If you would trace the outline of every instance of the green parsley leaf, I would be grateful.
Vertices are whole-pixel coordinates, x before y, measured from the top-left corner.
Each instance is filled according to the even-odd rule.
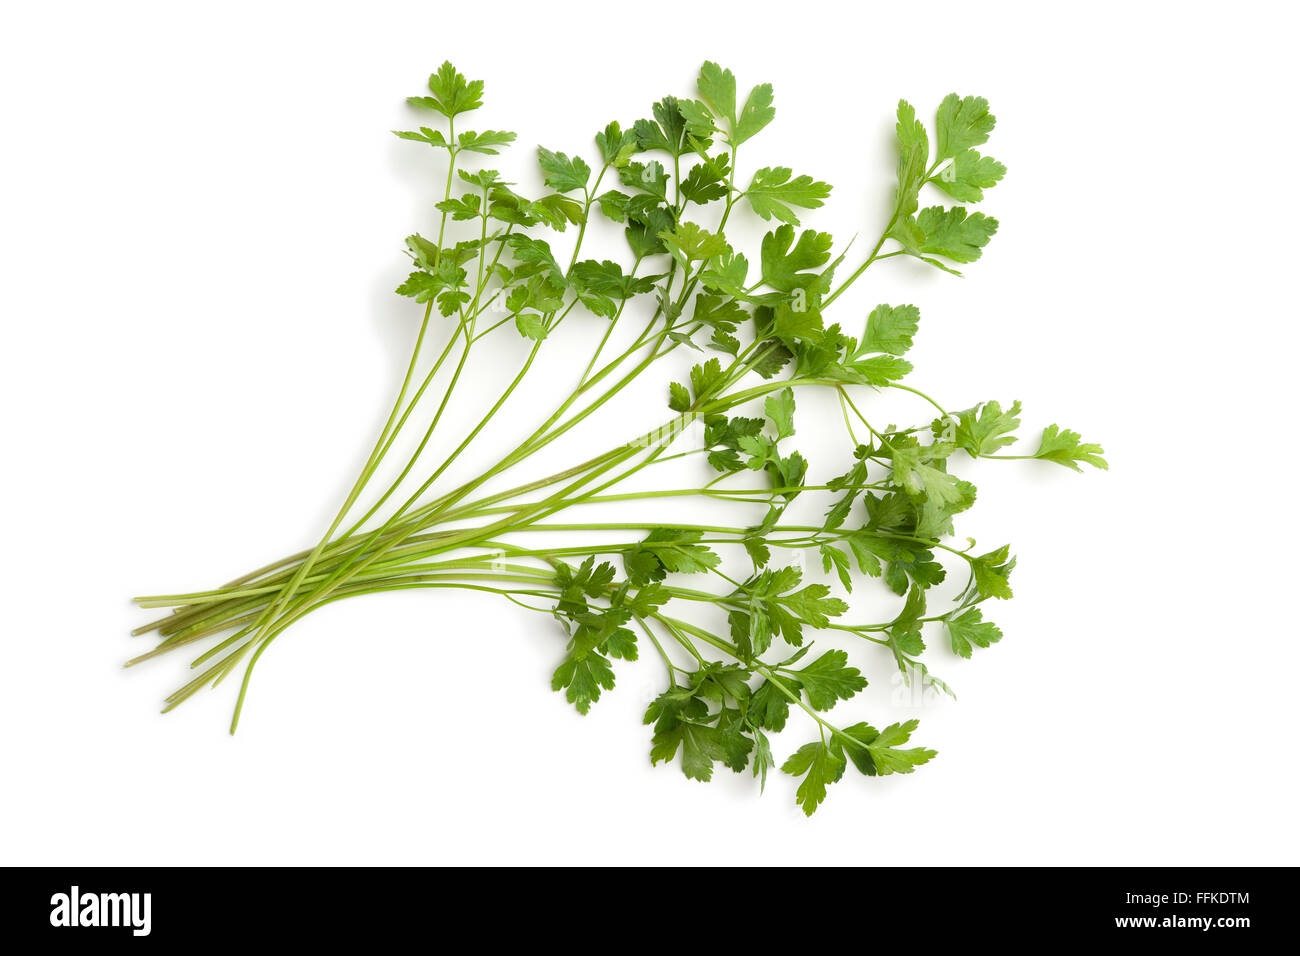
[[[868,752],[878,774],[901,773],[912,773],[916,767],[926,763],[937,755],[937,751],[921,748],[900,749],[901,745],[908,742],[919,723],[916,719],[889,725],[868,745]]]
[[[1015,437],[1011,433],[1019,427],[1020,401],[1013,402],[1005,412],[997,401],[990,401],[960,412],[956,413],[955,433],[952,440],[972,457],[991,454],[1015,441]],[[941,433],[947,423],[940,419],[934,426],[936,435]]]
[[[465,77],[457,71],[450,61],[446,61],[428,80],[428,87],[433,96],[427,97],[410,97],[407,101],[410,105],[420,108],[431,109],[447,117],[452,117],[481,107],[484,85],[482,81],[466,81]]]
[[[587,714],[592,703],[599,700],[602,690],[612,690],[615,685],[615,678],[608,659],[595,652],[588,652],[580,657],[569,656],[555,671],[552,680],[552,690],[566,690],[566,698],[582,714]]]
[[[763,281],[773,288],[783,292],[816,287],[821,282],[821,275],[811,271],[828,262],[833,239],[830,234],[807,230],[800,235],[796,244],[794,227],[786,224],[765,235],[761,247]]]
[[[980,257],[982,248],[997,231],[998,221],[979,212],[968,215],[963,207],[947,209],[940,207],[930,207],[917,214],[916,223],[924,236],[919,246],[919,251],[926,254],[943,256],[957,262],[966,263],[973,262]]]
[[[677,98],[668,96],[652,107],[653,120],[639,120],[633,125],[640,149],[644,151],[662,150],[679,157],[686,149],[686,119],[682,116]]]
[[[894,448],[892,477],[894,482],[912,497],[935,501],[942,504],[954,504],[962,501],[963,495],[956,478],[944,469],[943,459],[951,446],[910,446],[902,445]]]
[[[733,125],[736,120],[736,80],[731,71],[711,62],[704,62],[697,83],[697,88],[702,98],[715,115]]]
[[[521,312],[515,315],[516,326],[521,335],[527,338],[539,341],[545,339],[547,332],[545,321],[539,314],[532,312]]]
[[[918,721],[914,719],[901,723],[895,723],[878,732],[867,723],[859,723],[846,728],[834,737],[834,744],[843,750],[862,774],[870,776],[883,775],[893,773],[910,773],[937,755],[936,751],[920,748],[899,749],[901,744],[907,743],[918,725]]]
[[[820,741],[815,741],[799,748],[781,767],[783,772],[795,776],[805,776],[796,792],[796,801],[807,816],[811,816],[826,797],[826,787],[840,780],[847,764],[841,750],[831,747]]]
[[[899,151],[897,178],[896,204],[900,218],[905,221],[914,214],[919,206],[918,195],[926,176],[929,153],[929,140],[923,125],[916,117],[915,109],[904,100],[900,100],[897,109],[896,133]]]
[[[744,193],[755,213],[765,220],[776,218],[782,222],[797,225],[800,221],[790,206],[796,206],[807,209],[820,208],[830,193],[832,188],[824,183],[814,181],[810,176],[801,175],[792,179],[792,170],[785,167],[765,167],[756,171],[749,187]]]
[[[513,142],[516,138],[516,134],[512,132],[492,130],[486,130],[482,132],[465,131],[459,134],[457,138],[459,149],[484,154],[495,155],[499,153],[499,147],[505,146]]]
[[[656,527],[643,541],[624,552],[624,561],[629,580],[636,586],[642,586],[652,581],[662,581],[668,572],[687,573],[702,573],[718,565],[721,557],[705,546],[697,543],[703,534],[698,531]]]
[[[714,358],[704,363],[695,365],[690,372],[691,387],[697,402],[709,396],[716,386],[723,378],[723,372],[718,359]]]
[[[761,726],[775,733],[784,729],[789,716],[790,701],[775,684],[765,679],[751,695],[749,711],[751,716]],[[793,693],[798,693],[803,687],[796,678],[782,675],[781,684]]]
[[[1055,462],[1078,471],[1082,471],[1077,462],[1081,461],[1103,470],[1108,470],[1108,464],[1102,456],[1104,450],[1099,445],[1081,443],[1081,436],[1076,432],[1069,430],[1061,430],[1057,425],[1053,424],[1044,429],[1039,448],[1032,457]]]
[[[688,201],[700,204],[705,204],[725,197],[728,191],[727,178],[730,172],[730,162],[727,154],[720,154],[696,164],[681,181],[681,196]]]
[[[636,151],[638,144],[634,130],[623,131],[618,121],[613,121],[602,131],[596,134],[595,140],[601,152],[603,161],[610,166],[621,168],[627,165],[631,157]]]
[[[547,186],[561,193],[565,193],[585,188],[591,173],[589,166],[581,158],[576,156],[571,158],[562,152],[553,152],[539,145],[538,150],[539,165],[545,174],[544,181]]]
[[[693,222],[685,221],[678,224],[674,230],[664,230],[659,236],[683,265],[692,261],[708,260],[723,253],[727,247],[724,237],[710,233]]]
[[[996,123],[995,117],[988,112],[988,101],[981,97],[959,97],[954,92],[945,97],[938,110],[936,128],[936,156],[940,159],[951,158],[963,151],[986,142]]]
[[[450,145],[442,132],[433,130],[427,127],[420,127],[419,131],[400,131],[394,130],[393,133],[400,138],[407,140],[427,143],[436,148],[450,148]]]
[[[928,181],[959,202],[980,202],[983,198],[983,191],[996,185],[1005,175],[1006,167],[991,157],[983,156],[974,150],[965,150],[956,154],[955,158]]]
[[[751,138],[768,125],[775,116],[775,110],[772,105],[773,91],[771,84],[760,84],[752,89],[732,129],[731,143],[737,146]]]
[[[982,598],[1008,599],[1012,597],[1012,592],[1009,582],[1009,576],[1015,565],[1015,559],[1009,556],[1009,546],[1005,545],[1000,548],[971,560],[974,588]]]
[[[869,315],[862,340],[857,350],[857,354],[872,352],[900,356],[907,352],[917,331],[919,319],[919,309],[912,305],[893,306],[879,305]]]
[[[848,666],[848,653],[842,650],[831,650],[799,670],[799,679],[813,709],[823,711],[831,709],[839,700],[847,700],[866,687],[868,683],[856,667]]]
[[[794,394],[792,388],[786,388],[770,396],[765,400],[764,407],[765,413],[776,429],[778,439],[786,438],[793,435],[795,431],[793,421],[795,406]]]
[[[1000,629],[993,623],[984,621],[980,608],[970,608],[959,615],[944,618],[949,633],[952,650],[961,657],[970,658],[972,651],[972,645],[986,648],[1000,640],[1002,636]]]

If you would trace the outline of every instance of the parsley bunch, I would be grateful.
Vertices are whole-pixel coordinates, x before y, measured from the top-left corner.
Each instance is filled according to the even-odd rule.
[[[447,167],[435,232],[405,239],[412,272],[396,291],[424,308],[398,397],[362,471],[318,544],[211,590],[137,598],[141,606],[173,609],[135,633],[158,632],[159,644],[130,663],[203,642],[194,677],[167,699],[166,711],[244,667],[231,730],[235,729],[256,663],[281,633],[303,616],[342,598],[388,590],[458,588],[495,594],[558,622],[564,635],[551,685],[583,714],[616,684],[616,663],[651,650],[664,664],[666,687],[646,710],[652,763],[678,761],[687,777],[707,782],[719,765],[765,780],[774,768],[800,778],[796,801],[810,815],[850,765],[866,776],[911,772],[936,754],[910,740],[918,723],[831,722],[826,714],[868,684],[844,649],[812,653],[812,635],[831,630],[886,649],[906,679],[947,690],[920,658],[937,638],[963,658],[1000,640],[1001,631],[985,617],[986,602],[1011,598],[1011,550],[953,546],[954,518],[975,501],[976,488],[954,471],[962,458],[1043,459],[1072,468],[1106,467],[1101,448],[1050,424],[1031,453],[1011,454],[1022,406],[991,400],[953,411],[904,381],[921,315],[913,304],[886,304],[833,324],[827,310],[871,265],[904,255],[951,273],[981,257],[999,222],[970,208],[1003,178],[1004,166],[981,151],[996,123],[984,98],[948,95],[937,108],[933,137],[906,101],[897,106],[897,182],[890,216],[866,257],[850,269],[828,233],[801,228],[801,217],[825,204],[832,187],[782,166],[739,173],[739,152],[774,119],[772,87],[762,83],[742,95],[732,71],[704,63],[692,98],[665,97],[628,128],[612,121],[595,135],[592,154],[538,148],[546,192],[532,199],[470,157],[493,156],[516,139],[511,131],[467,129],[464,118],[482,104],[483,86],[445,63],[410,104],[428,124],[396,135],[435,150]],[[482,487],[514,470],[618,396],[629,383],[689,349],[703,353],[682,380],[667,380],[665,424],[554,474],[486,494]],[[564,322],[586,324],[593,344],[584,371],[522,442],[498,449],[478,477],[449,487],[444,473],[470,446],[487,448],[487,430]],[[808,481],[809,463],[792,446],[799,395],[812,388],[833,394],[844,414],[843,473],[821,484]],[[471,383],[468,363],[500,335],[521,335],[529,347],[513,378],[483,416],[468,426],[444,415],[455,392]],[[662,525],[547,520],[575,506],[682,497],[712,502],[720,523]],[[885,622],[851,622],[848,604],[823,583],[805,583],[800,566],[773,561],[773,550],[809,554],[849,592],[871,577],[900,598],[896,613]],[[662,463],[693,455],[710,477],[700,487],[611,491]],[[862,406],[884,388],[909,392],[921,410],[910,428],[870,421]],[[784,730],[794,708],[810,718],[818,735],[779,763],[770,736]],[[369,483],[399,437],[410,429],[421,437],[395,480],[376,494]],[[728,239],[726,225],[738,210],[772,224],[757,250],[741,250]],[[626,247],[583,257],[590,222],[601,215],[621,226]],[[928,593],[954,572],[966,581],[953,601],[936,608]],[[423,456],[433,437],[450,432],[450,452],[432,467]],[[542,530],[569,534],[565,547],[533,547],[528,535]],[[562,263],[550,241],[570,228],[577,231],[572,255]],[[792,517],[792,502],[821,499],[812,524]]]

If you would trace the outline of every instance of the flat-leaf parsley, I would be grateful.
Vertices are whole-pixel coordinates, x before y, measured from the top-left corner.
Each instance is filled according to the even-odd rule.
[[[996,218],[969,209],[1004,177],[1005,166],[981,152],[996,124],[984,98],[951,94],[938,105],[932,135],[909,102],[897,104],[897,179],[890,215],[863,260],[844,266],[849,249],[802,222],[827,202],[832,188],[808,173],[777,165],[740,172],[740,148],[775,119],[772,86],[740,87],[731,71],[706,62],[691,97],[666,96],[630,126],[608,122],[588,150],[536,149],[544,192],[530,198],[494,170],[472,167],[512,145],[514,132],[465,128],[485,89],[445,63],[428,80],[428,94],[409,98],[414,128],[395,135],[433,150],[446,175],[433,232],[405,239],[411,272],[396,291],[424,309],[398,396],[364,467],[318,544],[212,590],[136,599],[172,613],[136,631],[159,633],[158,646],[129,663],[205,642],[195,677],[167,699],[166,710],[244,667],[230,731],[234,731],[257,660],[294,621],[337,600],[380,591],[458,588],[499,595],[560,625],[552,687],[584,715],[616,686],[620,663],[654,653],[664,665],[666,686],[645,711],[651,762],[678,763],[687,777],[707,782],[720,766],[765,780],[774,768],[799,778],[797,803],[811,815],[849,768],[868,776],[911,772],[936,754],[911,740],[918,722],[833,724],[825,715],[864,690],[868,679],[843,648],[809,653],[814,635],[825,630],[879,646],[909,681],[948,691],[922,660],[936,639],[961,658],[984,653],[1003,633],[986,615],[990,602],[1009,598],[1015,560],[1006,544],[981,554],[952,544],[954,518],[974,504],[976,488],[956,473],[962,458],[1034,458],[1073,468],[1107,466],[1100,447],[1052,423],[1032,454],[1011,454],[1022,404],[990,400],[953,412],[910,384],[909,350],[923,325],[916,305],[890,302],[831,323],[828,308],[874,264],[909,256],[951,274],[979,259],[999,228]],[[624,392],[626,385],[696,350],[688,372],[663,380],[665,423],[546,477],[510,483],[514,470]],[[453,485],[443,475],[470,445],[488,450],[489,427],[564,324],[581,324],[591,343],[583,373],[547,407],[526,439],[497,449],[479,476]],[[810,481],[811,465],[794,443],[815,421],[801,421],[797,407],[807,390],[827,392],[840,406],[848,445],[830,480]],[[444,415],[454,393],[474,384],[468,359],[517,334],[516,346],[491,353],[492,362],[523,351],[513,378],[477,421]],[[709,502],[713,524],[592,521],[591,505],[683,499]],[[808,580],[791,555],[807,554],[846,594],[872,578],[899,602],[890,620],[855,623],[830,584]],[[861,407],[880,390],[905,391],[922,412],[909,428],[870,420]],[[644,489],[657,464],[695,455],[702,478],[697,487]],[[376,495],[370,483],[401,434],[420,438],[396,479]],[[772,741],[799,710],[818,734],[779,762]],[[734,213],[771,224],[757,248],[740,249],[726,232]],[[617,247],[589,252],[594,217],[610,219],[623,231]],[[952,575],[956,598],[937,607],[931,591]],[[540,547],[530,532],[567,534],[568,544]],[[551,244],[570,228],[577,234],[567,258]],[[616,489],[636,474],[640,491]],[[437,466],[425,462],[436,433]],[[547,520],[587,505],[566,521]]]

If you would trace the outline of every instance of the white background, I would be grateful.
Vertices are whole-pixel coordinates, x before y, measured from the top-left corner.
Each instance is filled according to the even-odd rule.
[[[983,5],[759,4],[421,4],[26,5],[6,11],[0,32],[3,366],[3,691],[0,696],[0,862],[43,864],[486,863],[1145,864],[1296,863],[1295,386],[1294,23],[1281,4]],[[987,149],[1011,170],[983,205],[1003,227],[964,280],[885,261],[835,306],[851,330],[876,301],[915,301],[923,315],[913,382],[957,409],[988,398],[1024,401],[1026,434],[1055,421],[1105,445],[1112,470],[1079,475],[1031,461],[967,467],[982,496],[958,531],[1017,550],[1016,600],[990,610],[1006,639],[962,662],[934,641],[928,658],[961,700],[901,707],[884,657],[853,648],[873,687],[834,715],[882,723],[919,714],[918,740],[941,754],[912,777],[845,778],[811,821],[793,805],[793,780],[769,780],[767,792],[724,770],[707,786],[650,763],[641,711],[663,682],[654,655],[619,669],[620,686],[582,719],[547,686],[563,642],[550,623],[489,596],[427,591],[344,602],[297,625],[262,659],[238,736],[225,734],[234,687],[204,693],[164,718],[157,704],[185,675],[185,658],[123,671],[121,661],[148,646],[126,633],[147,619],[130,595],[209,586],[314,541],[348,486],[387,410],[418,320],[418,307],[390,293],[403,276],[402,236],[430,228],[441,169],[431,151],[389,135],[413,121],[403,101],[445,57],[488,88],[476,126],[517,130],[520,142],[496,165],[535,192],[534,144],[594,156],[590,136],[613,117],[630,123],[664,93],[689,94],[701,60],[718,59],[749,84],[774,83],[778,120],[741,155],[742,168],[782,164],[836,184],[832,201],[805,224],[873,242],[892,186],[892,109],[905,96],[928,118],[947,91],[986,95],[1000,121]],[[544,354],[537,378],[456,473],[491,460],[571,378],[603,320],[585,316]],[[533,477],[657,422],[673,365],[537,469]],[[457,439],[524,354],[513,331],[478,359],[467,398],[450,416]],[[800,410],[800,443],[823,478],[844,461],[837,414],[809,400]],[[921,406],[867,398],[878,414],[926,418]],[[814,733],[797,719],[777,747],[782,758]],[[890,597],[871,585],[854,605],[889,609]]]

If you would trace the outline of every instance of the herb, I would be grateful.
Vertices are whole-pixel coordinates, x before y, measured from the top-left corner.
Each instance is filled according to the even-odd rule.
[[[257,660],[293,622],[333,601],[384,590],[459,588],[494,594],[546,616],[560,635],[552,686],[583,714],[617,686],[618,663],[654,653],[665,666],[666,687],[647,708],[651,762],[677,762],[689,778],[708,781],[719,766],[752,773],[762,786],[775,768],[799,778],[797,802],[810,815],[849,768],[868,776],[911,772],[936,754],[911,742],[918,722],[832,724],[826,714],[862,691],[868,680],[843,648],[812,650],[815,636],[826,631],[884,649],[908,681],[948,691],[921,659],[938,632],[956,656],[982,653],[1003,635],[985,615],[989,602],[1010,598],[1014,560],[1007,545],[981,554],[952,544],[954,517],[973,505],[977,489],[955,472],[962,458],[1036,458],[1071,468],[1106,467],[1101,448],[1052,423],[1032,454],[1011,454],[1022,405],[991,400],[954,412],[908,383],[908,351],[922,327],[918,307],[894,303],[830,323],[827,309],[871,267],[891,257],[910,256],[950,274],[979,259],[998,227],[997,219],[942,200],[975,204],[1004,177],[1004,166],[981,152],[996,123],[983,98],[950,95],[938,106],[933,138],[908,102],[899,102],[897,182],[891,215],[863,260],[845,268],[848,249],[801,221],[826,203],[832,188],[810,174],[772,165],[741,175],[740,148],[775,119],[771,85],[742,90],[730,71],[706,62],[692,98],[665,97],[631,125],[611,121],[594,135],[594,150],[537,149],[545,192],[528,198],[496,171],[472,165],[511,146],[514,132],[465,129],[485,90],[446,62],[428,81],[429,94],[410,98],[418,123],[395,135],[432,149],[446,174],[435,232],[406,238],[411,273],[396,291],[424,307],[410,361],[390,415],[353,487],[317,545],[211,590],[136,599],[173,612],[136,632],[158,632],[159,644],[130,663],[204,642],[195,677],[167,699],[166,711],[244,667],[230,731],[235,730]],[[443,476],[468,448],[491,449],[489,429],[563,323],[580,324],[592,344],[584,370],[524,440],[497,448],[490,465],[472,480],[450,485]],[[664,376],[665,423],[548,477],[521,481],[517,468],[613,400],[642,375]],[[817,483],[798,448],[800,395],[816,388],[837,398],[847,439],[837,478]],[[717,523],[656,525],[552,518],[578,506],[679,498],[709,501]],[[852,624],[847,602],[773,554],[807,553],[847,593],[873,578],[901,600],[892,619]],[[472,386],[471,360],[499,362],[523,348],[515,376],[480,418],[467,424],[445,413],[458,390]],[[633,475],[650,478],[661,463],[693,456],[706,479],[698,487],[617,491]],[[921,410],[910,428],[871,422],[861,407],[884,388],[909,392]],[[413,431],[419,443],[395,480],[377,494],[370,484],[399,437]],[[735,248],[725,231],[732,215],[753,215],[772,225],[756,250]],[[801,711],[817,734],[779,764],[771,740]],[[622,226],[626,248],[587,252],[596,215]],[[937,608],[930,591],[950,577],[960,591]],[[531,532],[566,532],[570,544],[540,547]],[[790,510],[797,500],[824,517],[810,524]],[[703,624],[710,605],[727,621],[723,630]],[[552,244],[569,229],[573,244],[568,259]],[[660,370],[697,351],[684,374]],[[486,340],[517,335],[523,342],[494,350]],[[423,453],[450,448],[434,467]]]

